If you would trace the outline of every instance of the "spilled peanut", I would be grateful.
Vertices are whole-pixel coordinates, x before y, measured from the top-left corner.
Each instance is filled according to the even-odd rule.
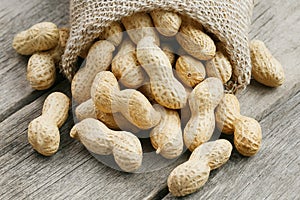
[[[198,60],[186,55],[184,56],[180,56],[177,61],[176,64],[176,73],[179,78],[185,85],[190,87],[194,87],[198,84],[205,79],[206,73],[204,66],[201,61]]]
[[[78,121],[81,121],[87,118],[92,118],[100,120],[103,123],[109,128],[115,130],[120,130],[129,131],[135,133],[139,132],[141,130],[132,124],[120,113],[113,113],[115,114],[110,113],[106,113],[101,111],[96,108],[92,99],[90,99],[85,102],[82,103],[76,107],[75,112],[76,117]]]
[[[252,75],[255,80],[267,86],[272,87],[277,87],[283,84],[284,80],[285,80],[285,76],[283,68],[279,61],[274,57],[273,57],[271,53],[264,43],[265,42],[263,42],[259,40],[252,40],[250,43],[250,49],[252,65]]]
[[[116,162],[121,169],[126,172],[132,172],[136,170],[141,166],[143,154],[141,144],[138,138],[129,132],[123,131],[113,131],[108,128],[101,122],[95,119],[87,118],[77,124],[71,129],[70,134],[71,137],[77,139],[90,151],[96,154],[103,155],[108,155],[112,154]]]
[[[97,109],[107,113],[114,113],[119,112],[130,122],[136,126],[141,129],[148,129],[153,127],[159,123],[160,119],[160,113],[155,110],[145,96],[137,90],[131,89],[120,90],[117,80],[113,74],[108,71],[98,73],[92,85],[91,94],[94,103]]]
[[[80,103],[81,103],[91,98],[91,87],[94,79],[97,73],[103,71],[107,70],[110,66],[112,60],[113,52],[115,48],[113,44],[109,42],[104,40],[101,40],[95,43],[94,43],[89,52],[87,57],[85,66],[78,71],[74,77],[72,81],[71,89],[73,98],[74,98],[75,102]]]
[[[224,92],[223,85],[219,79],[215,78],[208,78],[197,85],[191,93],[189,97],[189,104],[191,112],[191,117],[184,129],[184,142],[187,148],[192,151],[200,145],[208,141],[211,137],[213,133],[215,126],[215,121],[214,110],[221,100],[223,96]]]
[[[218,168],[227,162],[231,154],[232,146],[229,141],[222,139],[214,141],[205,143],[196,148],[191,155],[188,161],[176,167],[170,174],[167,181],[168,187],[172,195],[177,196],[185,196],[194,192],[200,189],[207,181],[209,177],[210,171]]]
[[[43,106],[42,115],[35,119],[31,121],[28,127],[28,141],[36,151],[45,156],[50,156],[57,152],[59,146],[60,140],[60,136],[59,129],[67,119],[70,102],[68,97],[62,93],[58,92],[54,92],[47,97],[45,101]]]
[[[256,154],[259,150],[261,145],[262,135],[261,128],[258,122],[254,119],[240,115],[240,107],[238,99],[234,95],[230,94],[225,94],[222,100],[218,106],[215,114],[216,118],[216,122],[218,129],[224,133],[229,134],[234,134],[234,143],[239,153],[245,156],[252,156]]]
[[[29,58],[27,69],[27,79],[32,88],[38,90],[44,90],[49,88],[55,83],[56,75],[56,70],[55,63],[52,57],[47,53],[36,53]]]
[[[183,86],[174,76],[173,72],[172,67],[169,60],[162,50],[154,43],[154,39],[151,37],[145,37],[138,43],[137,48],[137,56],[138,60],[148,75],[150,80],[151,89],[156,101],[161,105],[171,109],[179,109],[185,106],[187,99],[187,95],[185,90]]]
[[[13,43],[13,47],[19,54],[26,55],[31,55],[37,52],[49,50],[53,48],[58,44],[59,40],[59,31],[56,25],[50,22],[43,22],[34,25],[28,29],[17,34],[14,38]]]

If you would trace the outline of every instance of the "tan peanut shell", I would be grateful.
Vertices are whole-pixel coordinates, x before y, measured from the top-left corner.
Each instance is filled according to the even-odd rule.
[[[216,123],[219,130],[226,134],[230,134],[234,133],[234,142],[235,146],[239,153],[245,156],[251,156],[255,155],[258,151],[260,147],[262,138],[261,128],[259,123],[255,119],[243,116],[240,113],[240,108],[238,99],[234,95],[230,94],[225,94],[222,100],[216,110],[215,116],[216,118]]]
[[[261,129],[260,125],[255,119],[243,116],[241,116],[234,121],[234,142],[235,146],[239,153],[245,156],[252,156],[256,154],[259,150],[261,145],[262,135]]]
[[[110,25],[106,27],[100,35],[99,39],[102,40],[106,40],[111,42],[115,46],[120,46],[118,45],[122,42],[123,36],[123,30],[122,26],[120,22],[115,21],[110,24]]]
[[[78,71],[73,78],[71,87],[73,99],[74,99],[76,103],[81,103],[91,98],[91,87],[94,79],[97,73],[109,69],[112,59],[112,55],[115,48],[113,44],[107,41],[102,40],[95,43],[94,44],[89,51],[86,61],[86,62],[85,66]]]
[[[181,83],[175,78],[173,72],[172,67],[165,53],[154,43],[154,39],[151,37],[145,37],[138,43],[137,48],[137,56],[138,60],[148,75],[150,79],[151,89],[156,101],[161,105],[167,108],[172,109],[178,109],[183,108],[186,104],[187,99],[187,95],[185,89]]]
[[[229,160],[232,150],[232,146],[230,142],[224,139],[218,139],[218,140],[205,143],[196,148],[191,155],[189,160],[207,160],[209,166],[211,170],[212,170],[216,169],[220,167]]]
[[[139,12],[134,14],[130,16],[124,17],[121,20],[128,34],[132,41],[136,44],[143,38],[148,36],[149,37],[153,37],[155,40],[155,42],[158,46],[160,42],[158,34],[155,29],[152,20],[150,16],[146,13]]]
[[[161,46],[162,51],[165,53],[169,60],[171,65],[173,66],[175,64],[176,60],[176,55],[174,53],[174,49],[171,47],[172,46],[165,43],[162,43]]]
[[[240,113],[240,105],[238,100],[236,96],[232,94],[225,94],[223,98],[217,108],[215,114],[216,120],[216,124],[219,130],[224,133],[227,134],[232,134],[234,131],[234,121],[241,116]]]
[[[215,56],[216,52],[216,47],[213,40],[206,34],[203,31],[203,29],[201,25],[193,20],[189,20],[191,21],[184,21],[182,24],[178,34],[177,33],[176,38],[178,42],[185,51],[194,57],[200,60],[207,60],[211,59]]]
[[[89,118],[85,119],[74,126],[70,132],[70,137],[77,139],[90,151],[96,154],[103,155],[108,155],[113,154],[115,160],[119,167],[124,171],[128,172],[132,172],[136,170],[141,166],[142,162],[142,156],[143,156],[141,144],[138,138],[129,132],[121,131],[113,131],[108,128],[101,122],[95,119]]]
[[[104,123],[108,128],[115,130],[120,130],[129,131],[135,133],[139,132],[141,130],[132,124],[120,113],[113,113],[115,114],[110,113],[106,113],[101,111],[96,108],[92,99],[90,99],[85,102],[84,102],[77,106],[75,110],[75,114],[77,118],[78,122],[88,118],[92,118],[97,119]]]
[[[168,159],[173,159],[181,155],[181,154],[183,150],[183,140],[181,126],[181,121],[177,112],[178,111],[167,109],[157,104],[153,106],[161,115],[161,119],[158,125],[151,130],[150,135],[150,139],[153,146],[156,150],[156,153],[159,154]]]
[[[206,62],[206,72],[208,77],[215,77],[220,79],[223,83],[223,84],[227,83],[230,79],[232,75],[232,67],[230,62],[228,59],[222,52],[218,51],[215,56],[215,57],[210,60]]]
[[[195,149],[191,155],[188,161],[180,165],[173,170],[169,176],[167,182],[169,190],[171,194],[178,197],[187,195],[197,191],[206,183],[209,177],[210,171],[219,167],[227,162],[231,154],[232,149],[232,145],[227,141],[222,139],[211,142],[208,142],[203,144]]]
[[[50,156],[57,152],[59,146],[60,140],[60,136],[59,129],[67,119],[70,102],[68,97],[62,93],[58,92],[54,92],[47,97],[45,101],[43,106],[42,115],[35,119],[31,121],[28,127],[28,140],[34,149],[41,154],[46,156]]]
[[[250,44],[250,49],[252,65],[252,75],[255,80],[267,86],[272,87],[277,87],[283,84],[284,80],[285,80],[285,76],[283,68],[279,61],[274,57],[273,57],[271,53],[264,43],[262,41],[258,40],[252,40]]]
[[[168,37],[175,36],[177,33],[181,25],[181,21],[182,22],[181,18],[177,13],[169,11],[161,10],[155,10],[150,12],[153,22],[157,30],[163,35]]]
[[[62,56],[64,52],[69,36],[69,29],[67,28],[60,28],[59,31],[59,40],[58,45],[54,48],[46,52],[50,54],[56,64],[59,64],[61,62]]]
[[[176,167],[171,173],[168,178],[167,182],[169,190],[170,193],[174,196],[178,197],[187,195],[195,192],[204,185],[207,181],[209,177],[210,172],[210,168],[207,162],[200,162],[188,161]]]
[[[113,73],[120,82],[125,86],[129,88],[137,88],[137,87],[141,86],[144,81],[145,77],[145,73],[139,63],[137,59],[136,52],[136,48],[134,44],[129,40],[124,40],[121,45],[117,54],[114,58],[112,62],[111,68]]]
[[[191,112],[191,117],[184,129],[184,142],[187,148],[192,151],[200,145],[208,141],[211,137],[214,131],[215,125],[215,121],[214,110],[221,100],[224,94],[224,90],[222,82],[216,78],[208,78],[197,85],[191,93],[189,97],[189,104]]]
[[[198,60],[190,56],[186,55],[185,56],[181,56],[177,59],[176,66],[176,73],[179,78],[185,85],[190,87],[194,87],[198,84],[205,79],[206,73],[204,66],[201,61]]]
[[[160,113],[155,110],[147,99],[143,94],[136,90],[132,89],[127,89],[120,91],[120,89],[117,80],[113,74],[109,71],[105,71],[97,74],[92,86],[91,93],[92,98],[95,104],[96,108],[104,112],[110,113],[114,113],[119,112],[129,121],[136,126],[141,129],[148,129],[153,127],[159,123],[160,119]]]
[[[32,88],[38,90],[44,90],[49,88],[55,83],[56,77],[56,72],[55,63],[52,57],[47,53],[36,53],[29,58],[27,69],[27,79],[29,82]]]
[[[34,25],[28,29],[17,34],[14,38],[13,43],[13,47],[19,54],[26,55],[31,55],[37,52],[49,50],[53,48],[58,44],[59,40],[59,31],[56,25],[50,22],[43,22]]]

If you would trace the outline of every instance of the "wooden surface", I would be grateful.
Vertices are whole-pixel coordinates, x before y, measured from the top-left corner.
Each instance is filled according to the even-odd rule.
[[[62,91],[70,96],[68,82],[60,78],[54,87],[46,91],[35,91],[31,89],[26,80],[25,72],[28,58],[19,55],[10,47],[14,34],[40,21],[51,21],[61,26],[68,25],[68,0],[53,0],[49,1],[35,0],[0,0],[0,66],[0,177],[0,199],[127,199],[174,199],[168,192],[166,184],[167,176],[175,166],[187,159],[189,152],[169,167],[154,172],[135,174],[126,174],[107,167],[99,162],[79,143],[69,137],[69,130],[74,125],[71,109],[68,121],[61,129],[61,144],[58,153],[48,159],[36,153],[27,142],[27,127],[29,122],[41,113],[42,104],[47,95],[52,91]],[[249,158],[242,157],[234,151],[228,163],[219,169],[212,171],[208,182],[200,191],[183,199],[300,199],[298,193],[300,186],[300,141],[299,137],[300,119],[300,1],[296,0],[286,1],[280,0],[276,1],[266,0],[257,2],[254,12],[251,36],[264,40],[270,49],[283,65],[286,73],[286,82],[281,88],[273,89],[262,86],[254,81],[244,94],[240,95],[243,114],[254,117],[261,122],[263,133],[263,142],[262,149],[255,157]]]

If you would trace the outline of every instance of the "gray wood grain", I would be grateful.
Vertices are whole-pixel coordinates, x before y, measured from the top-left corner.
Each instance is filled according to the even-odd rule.
[[[263,119],[261,123],[263,134],[263,139],[261,151],[256,156],[249,158],[242,157],[235,150],[228,162],[220,168],[212,172],[208,182],[198,192],[185,197],[184,199],[241,199],[245,200],[250,199],[300,199],[299,193],[300,183],[299,179],[300,169],[300,140],[299,135],[300,131],[300,91],[296,96],[290,99],[285,103]],[[178,199],[169,194],[163,200]]]
[[[24,198],[39,199],[158,199],[167,194],[166,181],[168,175],[175,166],[187,159],[188,153],[173,165],[155,172],[140,174],[126,174],[106,167],[91,156],[80,143],[71,139],[68,134],[73,124],[72,116],[69,117],[68,121],[61,129],[61,144],[58,153],[49,158],[41,156],[34,151],[27,142],[27,127],[29,122],[41,113],[42,103],[46,96],[45,92],[35,92],[28,86],[25,76],[27,58],[17,55],[11,47],[11,40],[14,34],[37,22],[47,20],[63,25],[67,23],[66,14],[68,5],[67,0],[56,0],[48,1],[36,0],[30,1],[12,0],[8,1],[0,0],[2,7],[0,11],[0,35],[5,36],[0,39],[0,43],[4,48],[0,49],[0,92],[0,172],[1,176],[0,185],[0,199],[20,199]],[[271,89],[254,82],[241,97],[242,110],[243,114],[263,120],[264,141],[262,151],[255,157],[248,159],[242,157],[234,153],[229,163],[220,169],[212,172],[209,182],[200,192],[187,198],[198,199],[202,193],[208,198],[213,196],[215,191],[222,195],[221,197],[245,199],[249,198],[256,199],[274,191],[269,198],[278,197],[288,191],[291,198],[295,195],[299,184],[292,175],[299,169],[298,141],[295,135],[299,134],[299,94],[292,98],[299,90],[300,20],[299,10],[300,2],[296,0],[286,2],[282,0],[276,1],[266,0],[259,2],[255,8],[251,36],[264,40],[277,58],[283,63],[287,78],[286,82],[281,88]],[[55,86],[53,90],[69,91],[67,81]],[[279,103],[283,106],[278,110]],[[233,176],[227,177],[227,172]],[[279,173],[281,168],[286,169]],[[294,183],[291,187],[288,183]]]
[[[27,62],[29,57],[18,55],[12,47],[12,42],[14,35],[21,31],[22,31],[39,22],[46,21],[50,21],[56,24],[60,27],[68,25],[69,1],[67,0],[50,0],[52,1],[34,0],[29,1],[23,0],[0,0],[0,37],[0,84],[0,121],[2,121],[11,114],[42,95],[46,91],[34,91],[29,85],[26,79],[26,72]]]

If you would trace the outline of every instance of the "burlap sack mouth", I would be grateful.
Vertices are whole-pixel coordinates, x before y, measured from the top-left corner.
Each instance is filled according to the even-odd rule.
[[[250,58],[248,34],[251,21],[253,7],[254,3],[253,0],[160,0],[147,0],[143,1],[131,0],[87,0],[71,0],[70,7],[71,32],[62,61],[62,70],[66,77],[71,80],[75,72],[78,55],[86,48],[88,44],[94,40],[100,35],[104,28],[114,21],[118,21],[122,18],[138,12],[148,12],[157,9],[172,11],[191,17],[201,23],[205,29],[214,34],[223,44],[230,58],[231,63],[233,67],[233,73],[232,78],[226,86],[228,91],[234,92],[243,89],[250,83],[251,73],[251,62]]]

